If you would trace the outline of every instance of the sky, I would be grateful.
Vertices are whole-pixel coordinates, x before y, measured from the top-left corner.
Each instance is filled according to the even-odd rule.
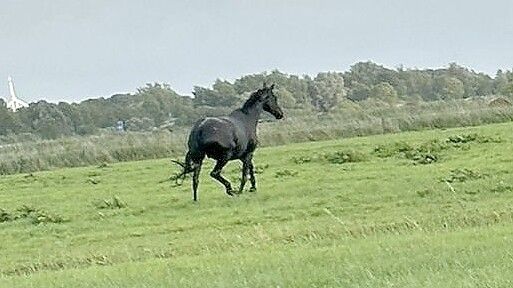
[[[446,0],[400,0],[318,1],[258,0],[209,1],[57,0],[48,1],[32,0],[0,0],[0,97],[8,95],[7,77],[12,74],[19,98],[32,102],[40,100],[76,102],[89,98],[106,97],[118,93],[135,92],[137,88],[151,82],[169,83],[174,90],[183,95],[190,95],[194,86],[210,86],[217,78],[231,81],[244,75],[277,69],[283,72],[301,75],[313,75],[323,71],[346,71],[356,62],[370,60],[390,68],[402,66],[409,68],[438,68],[454,62],[493,76],[498,69],[511,69],[513,65],[513,1],[505,0],[474,1]]]

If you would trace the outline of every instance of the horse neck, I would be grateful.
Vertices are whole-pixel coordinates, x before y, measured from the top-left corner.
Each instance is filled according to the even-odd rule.
[[[260,102],[255,102],[253,105],[249,106],[244,105],[242,109],[241,109],[244,115],[246,120],[251,126],[256,128],[258,121],[263,110],[263,104]]]

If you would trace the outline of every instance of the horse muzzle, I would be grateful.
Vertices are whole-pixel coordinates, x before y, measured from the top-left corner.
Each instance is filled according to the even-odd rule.
[[[277,112],[273,114],[274,117],[279,120],[280,118],[281,120],[284,116],[284,114],[280,109],[279,111],[275,111]]]

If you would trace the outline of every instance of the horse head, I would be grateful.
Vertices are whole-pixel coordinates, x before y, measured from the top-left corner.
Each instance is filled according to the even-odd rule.
[[[273,84],[268,87],[264,82],[264,87],[260,90],[261,92],[261,100],[263,103],[263,110],[270,113],[271,114],[277,119],[282,119],[284,115],[284,114],[281,108],[278,104],[277,102],[277,98],[273,91],[275,84]]]

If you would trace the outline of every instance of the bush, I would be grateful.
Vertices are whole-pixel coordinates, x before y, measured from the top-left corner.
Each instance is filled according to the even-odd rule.
[[[365,161],[367,159],[366,155],[358,151],[352,150],[349,150],[345,151],[339,151],[332,153],[327,153],[323,155],[323,158],[327,160],[330,163],[335,164],[339,164],[357,162]]]

